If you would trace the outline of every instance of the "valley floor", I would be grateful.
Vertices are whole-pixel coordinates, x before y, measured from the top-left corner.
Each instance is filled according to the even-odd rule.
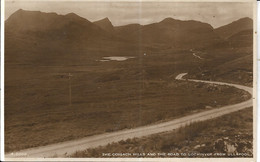
[[[208,120],[226,114],[246,108],[248,106],[252,106],[252,100],[248,100],[237,104],[222,107],[218,109],[216,109],[200,112],[202,113],[197,113],[193,115],[185,116],[172,121],[166,122],[160,124],[150,125],[144,127],[140,127],[135,129],[129,129],[124,131],[120,131],[113,133],[103,134],[87,138],[83,138],[79,140],[71,141],[60,143],[55,144],[44,147],[33,148],[13,153],[8,154],[7,157],[11,157],[19,155],[24,155],[27,157],[51,157],[56,155],[59,157],[69,154],[76,150],[81,150],[87,148],[94,148],[100,145],[108,144],[110,142],[116,142],[120,140],[124,140],[130,138],[147,136],[149,135],[167,131],[179,128],[185,125],[198,121]],[[250,97],[251,99],[252,92],[252,88],[244,86],[237,85],[218,82],[213,82],[197,80],[189,80],[197,83],[205,83],[209,85],[214,84],[211,86],[216,87],[216,85],[224,85],[232,87],[233,86],[242,90],[244,90],[251,94]],[[181,78],[187,73],[176,75],[176,79],[184,82],[185,80]]]
[[[220,63],[227,62],[226,65],[235,58],[242,58],[245,52],[250,52],[249,49],[236,49],[229,55],[230,49],[224,49],[213,52],[213,55],[205,54],[199,54],[203,60],[194,57],[189,50],[178,50],[170,49],[157,52],[136,53],[128,56],[132,56],[136,58],[120,62],[111,61],[105,62],[95,61],[103,58],[104,55],[82,55],[82,61],[79,63],[63,64],[64,60],[54,59],[46,65],[43,63],[29,64],[7,63],[5,66],[6,73],[5,78],[5,151],[9,152],[66,141],[72,140],[103,133],[110,132],[163,122],[206,110],[216,108],[241,102],[247,100],[250,96],[244,91],[228,86],[218,86],[209,84],[180,81],[174,79],[177,74],[184,72],[191,74],[201,74],[197,72],[200,67],[206,69],[217,68]],[[252,74],[246,73],[244,78],[245,82],[238,80],[236,76],[230,79],[223,76],[225,82],[236,80],[242,84],[249,82]],[[237,63],[242,64],[244,59],[233,62],[231,70],[236,71]],[[250,71],[251,60],[247,59],[243,69]],[[69,96],[70,88],[71,86],[71,106]],[[69,73],[73,75],[69,81],[68,75]],[[228,71],[225,71],[226,74],[234,74]],[[205,79],[211,80],[212,75]],[[54,61],[60,61],[59,64]]]

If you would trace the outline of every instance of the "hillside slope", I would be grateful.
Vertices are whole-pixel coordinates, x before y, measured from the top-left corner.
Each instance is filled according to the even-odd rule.
[[[253,29],[253,20],[247,17],[246,18],[242,18],[231,23],[220,27],[215,29],[215,32],[221,36],[222,37],[226,39],[235,34],[245,30]]]
[[[92,22],[104,30],[110,33],[113,33],[114,31],[114,27],[111,22],[108,18],[104,18],[104,19],[98,21]]]

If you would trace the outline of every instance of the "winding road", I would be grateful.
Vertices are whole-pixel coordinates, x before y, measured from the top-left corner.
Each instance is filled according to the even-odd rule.
[[[249,107],[253,106],[252,95],[253,88],[241,85],[234,84],[221,82],[209,81],[198,80],[190,79],[182,79],[188,73],[183,73],[178,75],[175,79],[180,80],[186,80],[196,82],[200,82],[212,84],[232,86],[241,89],[250,93],[252,97],[248,100],[237,104],[225,106],[219,108],[208,110],[194,114],[189,115],[176,119],[170,121],[157,124],[144,126],[131,129],[123,130],[115,132],[91,136],[76,140],[59,143],[33,148],[22,150],[17,152],[9,153],[5,155],[6,160],[10,160],[13,158],[33,158],[56,157],[64,157],[67,155],[73,154],[77,151],[84,150],[88,148],[92,148],[107,144],[113,142],[117,142],[121,140],[125,140],[129,138],[140,137],[146,136],[154,134],[173,130],[189,124],[193,122],[203,121],[218,117],[233,112]]]
[[[203,58],[199,56],[195,53],[193,53],[193,56],[201,60],[203,59]]]

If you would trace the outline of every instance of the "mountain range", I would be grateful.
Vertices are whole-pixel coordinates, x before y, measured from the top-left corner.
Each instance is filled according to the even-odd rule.
[[[98,21],[92,22],[73,13],[70,13],[66,15],[59,15],[55,13],[45,13],[38,11],[27,11],[20,9],[14,13],[7,19],[5,24],[7,33],[24,34],[34,34],[42,37],[43,36],[51,37],[53,39],[93,39],[98,37],[101,38],[114,39],[116,38],[129,41],[140,41],[140,37],[143,44],[167,44],[176,47],[181,47],[186,45],[198,47],[221,41],[221,39],[227,39],[233,35],[246,30],[253,30],[253,21],[249,18],[243,18],[221,27],[215,29],[209,24],[191,20],[189,21],[183,21],[170,18],[166,18],[160,22],[146,25],[132,24],[114,27],[108,18],[103,19]]]
[[[11,15],[5,22],[6,53],[9,54],[6,58],[7,60],[21,60],[33,58],[33,61],[42,60],[46,58],[59,57],[68,57],[68,59],[74,59],[74,56],[64,55],[64,52],[77,53],[107,53],[105,52],[121,53],[127,51],[131,52],[157,48],[164,49],[181,49],[202,48],[222,46],[252,46],[253,24],[253,20],[249,18],[243,18],[218,28],[214,29],[210,24],[192,20],[184,21],[171,18],[166,18],[159,22],[146,25],[134,24],[130,24],[122,26],[113,26],[110,20],[106,18],[98,21],[92,22],[73,13],[62,15],[55,13],[46,13],[38,11],[27,11],[20,9]],[[20,55],[20,51],[29,51],[25,59]],[[36,56],[31,53],[42,53]]]
[[[253,20],[247,17],[243,18],[242,18],[229,24],[225,25],[215,29],[215,32],[223,38],[228,38],[235,34],[236,34],[242,31],[248,30],[252,30],[253,28]]]

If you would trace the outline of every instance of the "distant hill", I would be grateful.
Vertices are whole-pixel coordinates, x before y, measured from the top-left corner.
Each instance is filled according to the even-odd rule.
[[[160,22],[147,25],[132,24],[118,27],[114,27],[108,18],[93,22],[93,23],[73,13],[65,15],[59,15],[55,13],[46,13],[38,11],[32,11],[18,10],[6,20],[6,33],[27,34],[38,37],[48,39],[67,39],[71,41],[82,40],[109,40],[111,41],[123,39],[134,43],[154,46],[160,44],[166,45],[173,48],[178,47],[200,47],[220,41],[219,37],[214,31],[211,25],[197,21],[189,20],[191,21],[184,21],[167,18]]]
[[[131,40],[132,38],[133,40],[135,36],[132,35],[132,34],[140,31],[142,27],[142,25],[138,24],[128,24],[130,25],[118,26],[114,27],[116,35],[120,37]],[[128,36],[129,37],[125,38],[125,36],[128,32]]]
[[[120,55],[136,53],[140,53],[146,51],[181,49],[202,48],[206,47],[217,48],[234,46],[249,46],[252,42],[250,29],[241,30],[253,26],[245,22],[251,22],[247,17],[215,30],[210,24],[192,20],[186,21],[178,20],[171,18],[167,18],[157,23],[145,25],[136,24],[132,24],[114,27],[108,18],[103,19],[92,23],[86,19],[72,13],[64,15],[59,15],[55,13],[46,13],[38,11],[32,11],[18,10],[9,17],[5,22],[6,62],[17,62],[21,63],[28,62],[40,62],[43,64],[57,63],[66,64],[83,63],[91,57],[98,57],[98,55],[110,55],[111,53]],[[224,40],[220,36],[221,31],[226,31],[230,36]],[[245,27],[234,25],[234,23],[244,24]]]
[[[235,34],[245,30],[249,30],[249,29],[253,30],[253,20],[247,17],[246,18],[242,18],[229,24],[225,25],[215,29],[215,32],[221,36],[221,37],[226,39]]]
[[[199,47],[207,45],[205,44],[213,43],[218,40],[219,40],[218,36],[214,33],[212,26],[206,23],[202,23],[197,21],[184,21],[176,20],[171,18],[167,18],[162,21],[158,23],[153,24],[144,26],[144,27],[142,31],[144,37],[144,41],[149,42],[162,42],[171,44],[174,47],[183,46],[188,47]]]
[[[96,53],[103,53],[105,52],[98,52],[103,49],[108,51],[116,49],[123,44],[121,40],[116,39],[113,35],[103,30],[98,26],[84,18],[72,13],[65,15],[59,15],[55,13],[46,13],[38,11],[32,11],[18,10],[9,17],[5,22],[5,40],[6,44],[5,49],[6,54],[5,61],[14,63],[47,64],[73,64],[81,62],[84,63],[92,57],[96,57]],[[98,51],[93,54],[93,51]]]
[[[100,28],[86,19],[79,16],[73,13],[65,15],[59,15],[55,13],[46,13],[38,11],[26,11],[20,9],[14,13],[7,19],[5,23],[6,27],[6,32],[10,34],[10,33],[15,34],[28,34],[43,37],[55,39],[87,39],[106,35]]]
[[[229,37],[228,40],[232,46],[241,47],[253,46],[253,30],[251,29],[247,30],[244,30],[237,33]]]
[[[147,25],[132,24],[115,28],[117,34],[124,38],[124,35],[127,39],[131,39],[137,41],[141,41],[145,44],[166,44],[172,47],[199,47],[204,46],[211,43],[214,43],[220,40],[218,35],[214,31],[211,25],[193,20],[187,21],[176,20],[171,18],[167,18],[160,22]]]
[[[162,54],[177,55],[172,51],[183,51],[179,53],[187,53],[191,54],[191,48],[206,54],[201,58],[206,58],[205,61],[212,60],[212,62],[208,63],[209,67],[221,64],[225,61],[233,60],[233,58],[243,57],[252,52],[253,36],[253,21],[248,18],[241,19],[219,28],[215,29],[209,24],[192,20],[184,21],[171,18],[166,18],[159,22],[146,25],[132,24],[114,27],[108,18],[97,21],[93,23],[73,13],[63,15],[59,15],[55,13],[46,13],[38,11],[32,11],[18,10],[9,17],[5,22],[5,61],[6,65],[10,64],[29,65],[80,65],[91,64],[96,65],[96,61],[105,56],[143,56],[143,53],[158,55]],[[186,66],[189,66],[189,59],[195,59],[186,55],[179,55],[179,57],[188,58]],[[236,56],[238,52],[241,56]]]
[[[114,27],[111,22],[108,18],[104,18],[104,19],[98,21],[92,22],[104,30],[110,33],[113,33],[114,31]]]

